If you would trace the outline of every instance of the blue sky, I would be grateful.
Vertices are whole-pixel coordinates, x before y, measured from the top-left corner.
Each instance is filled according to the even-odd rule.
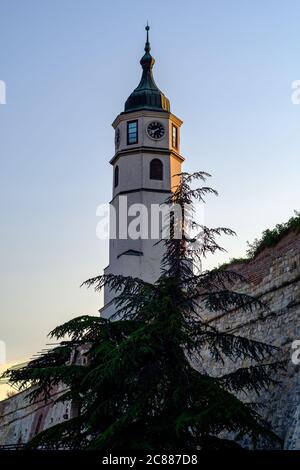
[[[300,5],[299,1],[239,0],[136,1],[54,0],[0,0],[0,77],[7,85],[7,105],[0,105],[1,207],[1,318],[0,339],[6,341],[8,362],[26,359],[45,346],[47,332],[60,323],[79,314],[96,314],[101,302],[99,295],[79,287],[82,281],[102,271],[108,260],[107,243],[96,239],[96,207],[110,200],[112,174],[108,162],[114,151],[112,121],[123,108],[125,100],[138,83],[141,74],[139,61],[143,51],[145,37],[144,24],[149,20],[152,53],[156,60],[154,73],[157,84],[170,99],[172,112],[184,121],[181,137],[181,150],[186,159],[185,170],[192,171],[200,169],[212,173],[211,185],[219,191],[220,197],[208,200],[205,212],[207,225],[226,225],[236,230],[238,237],[223,242],[229,253],[208,261],[208,267],[245,253],[247,240],[253,240],[266,228],[288,219],[299,206],[300,106],[291,104],[291,82],[300,78]]]

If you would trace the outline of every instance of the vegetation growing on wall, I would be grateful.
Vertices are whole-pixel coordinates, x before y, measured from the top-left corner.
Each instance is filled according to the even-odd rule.
[[[273,229],[267,229],[263,231],[262,235],[258,240],[257,238],[251,243],[247,242],[248,246],[247,257],[233,258],[228,262],[221,265],[216,269],[221,270],[225,270],[233,264],[246,263],[251,260],[265,249],[270,248],[276,246],[290,231],[300,232],[300,212],[295,211],[295,215],[289,219],[286,223],[277,224]]]
[[[295,211],[295,215],[289,219],[287,223],[277,224],[272,230],[268,229],[264,231],[260,239],[255,239],[253,243],[248,243],[248,247],[247,254],[248,258],[252,258],[257,255],[266,248],[274,247],[279,241],[291,231],[295,231],[300,232],[300,212]]]

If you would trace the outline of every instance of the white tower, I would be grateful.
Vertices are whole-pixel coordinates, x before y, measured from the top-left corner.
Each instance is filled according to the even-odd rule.
[[[149,34],[149,26],[146,25],[147,37],[145,47],[145,53],[140,62],[143,70],[140,83],[126,101],[124,112],[118,115],[113,124],[115,131],[115,154],[110,162],[113,167],[113,191],[111,204],[114,206],[117,219],[127,217],[126,232],[130,222],[137,216],[127,216],[126,211],[134,204],[143,204],[151,214],[151,205],[159,205],[166,201],[178,179],[175,175],[181,172],[181,165],[184,159],[180,154],[180,127],[183,122],[170,112],[170,105],[169,101],[156,85],[151,71],[155,62],[150,53]],[[121,274],[127,276],[138,277],[148,282],[155,282],[160,275],[161,261],[164,248],[163,243],[156,244],[157,239],[152,239],[149,226],[149,238],[145,240],[144,233],[140,238],[134,239],[130,238],[127,233],[117,233],[115,238],[110,239],[109,250],[109,265],[104,269],[105,274]],[[100,311],[101,316],[108,318],[114,311],[113,299],[115,294],[106,287],[104,293],[104,306]]]

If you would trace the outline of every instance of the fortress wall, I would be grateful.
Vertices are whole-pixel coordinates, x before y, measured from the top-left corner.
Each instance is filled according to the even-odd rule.
[[[293,350],[291,346],[293,341],[300,338],[300,233],[291,232],[274,247],[265,249],[252,260],[245,263],[233,264],[226,269],[238,272],[248,279],[248,284],[237,283],[233,290],[250,294],[257,297],[269,305],[270,311],[256,310],[250,313],[235,310],[223,315],[207,316],[208,321],[223,331],[269,343],[280,348],[273,358],[280,360],[287,359],[287,366],[275,377],[282,383],[272,386],[259,397],[253,395],[247,397],[263,405],[262,413],[268,420],[274,429],[284,441],[284,448],[289,449],[300,449],[300,366],[293,363],[291,359]],[[235,369],[237,364],[226,364],[226,367],[215,367],[207,356],[205,369],[213,368],[213,374],[220,375]]]
[[[53,391],[51,397],[46,403],[44,399],[35,400],[32,404],[28,398],[28,391],[24,391],[0,402],[0,446],[7,445],[12,445],[17,446],[28,442],[39,432],[70,417],[71,407],[71,403],[60,403],[54,404],[54,400],[58,398],[62,393],[64,389],[58,389]]]

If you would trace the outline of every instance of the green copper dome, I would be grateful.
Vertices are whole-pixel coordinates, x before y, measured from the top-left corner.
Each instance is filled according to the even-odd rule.
[[[129,97],[126,102],[124,112],[130,112],[144,109],[146,110],[165,111],[170,112],[170,102],[159,89],[156,84],[153,77],[152,70],[155,61],[150,52],[150,46],[148,33],[150,28],[149,28],[148,23],[146,27],[147,37],[145,47],[145,53],[140,62],[143,70],[141,80],[138,86]]]

